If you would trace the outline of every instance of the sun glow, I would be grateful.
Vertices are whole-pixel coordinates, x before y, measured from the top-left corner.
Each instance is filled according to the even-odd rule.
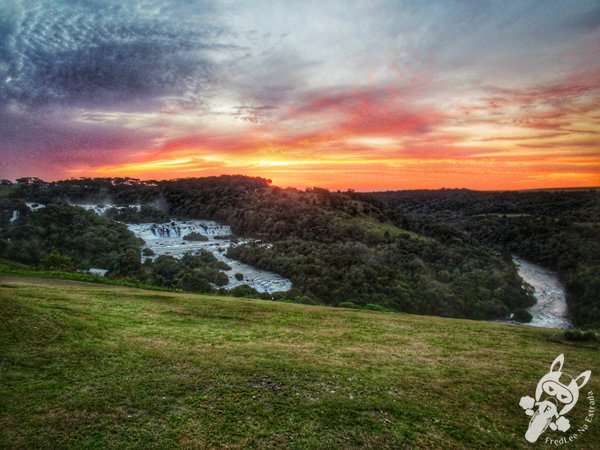
[[[85,176],[129,176],[158,179],[226,174],[265,176],[282,186],[319,186],[359,190],[452,187],[487,189],[600,186],[600,68],[598,28],[574,28],[581,17],[592,17],[583,2],[552,8],[539,5],[521,9],[526,21],[513,21],[515,8],[488,6],[496,14],[484,15],[470,4],[432,7],[428,1],[413,6],[411,15],[400,5],[360,2],[352,8],[335,6],[336,2],[293,2],[281,7],[270,1],[268,9],[294,10],[298,20],[255,13],[254,1],[232,8],[216,3],[209,15],[190,15],[185,22],[169,15],[152,17],[156,24],[151,33],[131,33],[157,11],[132,12],[127,24],[109,11],[83,34],[73,27],[58,35],[48,34],[63,22],[49,12],[38,17],[39,26],[10,28],[9,73],[0,68],[0,97],[6,100],[0,108],[0,177],[39,176],[46,180]],[[116,32],[110,37],[117,59],[103,52],[107,29]],[[486,25],[472,30],[471,19],[476,16]],[[76,15],[88,7],[75,10],[65,3],[64,8]]]

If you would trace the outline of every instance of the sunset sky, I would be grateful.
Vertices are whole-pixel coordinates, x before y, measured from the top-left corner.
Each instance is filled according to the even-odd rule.
[[[148,180],[223,174],[243,174],[270,178],[280,186],[367,190],[460,187],[479,189],[520,189],[600,185],[600,1],[582,1],[280,1],[52,1],[0,0],[0,177],[38,176],[47,180],[86,176],[131,176]]]

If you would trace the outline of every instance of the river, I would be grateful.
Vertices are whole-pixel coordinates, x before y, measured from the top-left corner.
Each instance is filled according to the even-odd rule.
[[[164,223],[151,223],[127,224],[128,229],[137,237],[143,240],[146,248],[152,250],[153,256],[142,256],[142,262],[146,259],[155,259],[159,256],[166,255],[179,259],[188,253],[197,254],[201,251],[208,251],[219,260],[227,264],[231,269],[224,271],[230,281],[223,288],[228,290],[244,284],[248,285],[261,293],[269,293],[289,291],[292,287],[292,282],[278,274],[259,269],[226,256],[227,251],[232,245],[248,243],[251,239],[234,238],[230,226],[209,220],[172,220]],[[78,204],[78,206],[102,216],[115,205]],[[186,240],[185,237],[193,233],[201,236],[203,240]],[[142,205],[129,205],[124,207],[120,205],[116,208],[134,208],[140,210]],[[95,268],[96,273],[101,275],[106,270]],[[29,208],[33,210],[36,206],[28,204]]]
[[[224,262],[232,269],[225,271],[229,279],[228,284],[223,288],[230,289],[245,283],[260,292],[269,293],[287,291],[293,287],[291,281],[275,273],[262,270],[230,258],[226,256],[227,251],[232,245],[252,242],[250,239],[237,239],[232,236],[231,228],[227,225],[219,224],[214,221],[204,220],[173,220],[162,224],[155,223],[127,224],[129,230],[138,237],[144,240],[145,246],[154,252],[154,256],[144,258],[154,259],[161,255],[166,255],[181,259],[186,253],[196,254],[203,250],[210,252],[219,260]],[[204,240],[186,240],[184,237],[192,233],[204,236]],[[236,279],[235,274],[244,275],[242,280]]]
[[[146,259],[155,259],[159,256],[166,255],[179,259],[188,253],[197,254],[203,250],[212,253],[215,258],[227,264],[231,268],[223,272],[227,275],[229,281],[223,288],[228,290],[245,284],[255,289],[260,293],[288,292],[292,287],[292,282],[278,274],[259,269],[226,256],[227,251],[232,245],[248,243],[254,240],[248,239],[233,238],[230,226],[208,220],[172,220],[164,223],[153,223],[127,224],[128,229],[137,237],[143,240],[146,248],[152,250],[153,256],[142,256],[142,262]],[[88,204],[73,204],[104,217],[109,208],[132,208],[140,210],[142,205],[131,205],[123,206]],[[31,203],[25,203],[32,212],[44,208],[45,204]],[[89,272],[103,277],[108,271],[104,268],[91,268]],[[202,240],[188,240],[184,238],[192,233],[202,236]],[[13,212],[12,223],[18,219],[18,213]],[[262,245],[271,245],[266,242]]]
[[[523,259],[513,256],[513,260],[522,279],[535,290],[534,295],[538,302],[527,310],[533,315],[532,321],[528,325],[540,327],[557,328],[568,328],[573,326],[568,318],[568,312],[565,289],[554,272]]]

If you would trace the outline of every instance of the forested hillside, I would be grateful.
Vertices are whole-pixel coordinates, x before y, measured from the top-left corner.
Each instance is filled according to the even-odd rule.
[[[417,220],[450,224],[486,246],[531,260],[558,272],[567,290],[567,298],[572,318],[576,324],[600,327],[600,190],[497,192],[478,192],[463,190],[443,190],[438,191],[405,191],[376,193],[379,199],[386,201],[400,213],[408,215]]]
[[[114,270],[128,258],[139,264],[139,252],[140,242],[130,233],[125,225],[82,209],[63,204],[56,204],[31,212],[23,208],[19,219],[0,227],[0,255],[8,259],[49,269],[71,270],[78,268],[102,267]]]
[[[298,190],[273,187],[268,180],[236,176],[224,176],[159,182],[141,182],[129,179],[93,179],[71,180],[53,183],[23,182],[4,199],[5,207],[17,204],[25,221],[30,213],[21,205],[25,200],[48,204],[59,202],[113,204],[117,205],[144,204],[140,217],[132,210],[127,213],[126,220],[137,221],[152,217],[166,217],[182,219],[212,219],[228,223],[236,235],[255,238],[261,241],[234,247],[229,252],[230,256],[260,268],[276,272],[292,280],[294,289],[279,296],[299,302],[389,309],[414,313],[482,319],[504,318],[515,310],[532,304],[533,298],[523,287],[514,266],[496,252],[481,245],[463,233],[445,225],[410,219],[373,196],[351,192],[332,192],[321,189]],[[189,288],[192,277],[186,277],[187,283],[179,282],[185,277],[163,260],[160,267],[127,272],[127,276],[141,278],[146,282],[164,285],[170,281],[172,287]],[[160,278],[155,274],[166,267]],[[214,285],[218,280],[208,278]],[[17,222],[7,228],[19,226]]]

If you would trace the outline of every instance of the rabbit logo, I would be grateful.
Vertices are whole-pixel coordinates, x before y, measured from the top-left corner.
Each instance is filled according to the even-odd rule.
[[[574,379],[562,370],[564,363],[564,355],[560,354],[553,362],[548,373],[539,380],[535,393],[535,399],[529,396],[522,397],[519,404],[525,411],[528,416],[532,416],[525,437],[528,442],[535,443],[548,427],[552,430],[558,430],[565,433],[570,427],[569,421],[565,416],[576,404],[579,398],[579,391],[590,379],[591,371],[587,370]]]

